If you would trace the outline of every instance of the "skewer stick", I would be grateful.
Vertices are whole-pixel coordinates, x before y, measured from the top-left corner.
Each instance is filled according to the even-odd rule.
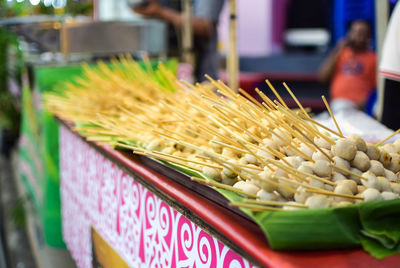
[[[210,163],[199,161],[193,160],[186,158],[181,157],[163,153],[159,152],[157,152],[151,151],[153,152],[143,151],[153,157],[163,156],[173,158],[171,159],[176,159],[185,162],[189,162],[200,165],[205,166],[206,166],[218,169],[222,169],[222,167],[221,166]]]
[[[276,105],[276,108],[290,120],[292,124],[298,126],[298,128],[302,129],[306,133],[314,137],[315,136],[319,137],[321,135],[313,129],[312,128],[304,127],[304,122],[300,121],[298,117],[297,116],[292,114],[292,112],[288,109],[286,109],[276,101],[274,102],[278,105]]]
[[[256,105],[254,104],[250,101],[246,99],[245,103],[244,104],[240,106],[243,110],[248,109],[246,110],[251,112],[251,117],[255,117],[257,119],[261,119],[264,117],[264,113],[267,112],[265,108],[260,108]],[[239,97],[243,98],[242,96]],[[262,107],[261,103],[260,104]],[[246,107],[248,108],[245,108]]]
[[[184,120],[186,120],[190,122],[194,121],[196,123],[196,127],[199,128],[205,132],[206,132],[211,135],[216,136],[230,144],[235,144],[232,140],[227,137],[229,136],[225,136],[221,134],[213,127],[200,120],[195,119],[193,120],[183,113],[179,112],[175,110],[174,112],[181,116]]]
[[[290,167],[292,166],[288,165],[284,165],[278,161],[276,160],[268,159],[265,161],[269,162],[277,167],[281,169],[289,174],[290,174],[297,178],[297,179],[308,183],[310,181],[306,178],[309,176],[306,176],[297,172],[298,171]]]
[[[235,163],[235,165],[242,167],[245,169],[250,169],[255,170],[262,171],[265,169],[255,166],[251,166],[244,164]],[[236,150],[241,152],[243,153],[247,153],[247,151],[243,150],[233,146],[230,146],[226,144],[215,141],[210,141],[214,143],[222,144],[226,147],[233,149],[231,150]],[[199,155],[195,155],[195,157],[203,159],[210,159],[210,158],[205,156]]]
[[[242,109],[248,113],[250,117],[254,117],[259,119],[263,118],[264,114],[264,110],[262,110],[255,105],[251,102],[243,97],[244,96],[240,96],[238,97],[244,99],[244,101],[240,106]]]
[[[280,131],[281,134],[286,137],[289,141],[288,146],[289,146],[293,148],[295,147],[290,143],[294,143],[297,147],[298,146],[300,145],[292,139],[292,136],[291,136],[287,133],[283,131]],[[275,136],[282,140],[284,142],[286,142],[283,137],[282,137],[273,130],[268,131],[270,134]],[[278,127],[281,126],[283,127],[284,123],[279,123],[275,124],[276,128],[280,128]],[[287,132],[291,133],[290,131]]]
[[[275,89],[268,79],[267,78],[266,82],[271,90],[278,99],[282,105],[286,107],[287,109],[288,107],[279,94]]]
[[[188,105],[197,110],[201,112],[206,116],[211,114],[212,116],[213,112],[211,110],[209,111],[208,111],[204,109],[203,108],[191,103],[188,103]]]
[[[266,150],[274,156],[278,158],[284,162],[285,164],[290,165],[287,161],[288,160],[284,159],[286,156],[280,152],[273,148],[269,147],[265,147],[260,149],[265,150]]]
[[[250,166],[243,164],[236,163],[236,165],[243,168],[244,169],[248,169],[262,171],[265,169],[255,166]]]
[[[226,126],[220,122],[213,116],[212,117],[211,115],[207,117],[216,124],[223,130],[227,133],[229,133],[233,136],[237,138],[240,135],[238,135],[233,131],[231,130]],[[238,131],[238,127],[231,125],[229,126],[233,127],[236,131]],[[239,144],[235,141],[234,143],[237,144]],[[239,131],[240,132],[241,132],[240,128]],[[249,136],[252,138],[254,137]],[[241,139],[241,137],[238,138]],[[227,134],[226,136],[228,136]]]
[[[188,141],[202,145],[208,146],[208,143],[203,140],[200,140],[190,136],[177,132],[166,129],[162,127],[159,128],[163,131],[161,131],[154,129],[152,130],[154,133],[161,134],[168,136],[171,136],[165,133],[165,132],[173,134],[181,138],[188,140]]]
[[[246,181],[250,181],[252,179],[242,172],[240,171],[244,170],[244,169],[234,164],[215,157],[209,154],[207,155],[211,158],[210,159],[218,163],[222,166],[226,168],[232,172],[236,174],[240,177],[246,180]],[[253,175],[254,177],[255,173],[251,172],[248,170],[246,171],[245,169],[245,172],[254,174]],[[255,177],[257,177],[256,175]]]
[[[220,93],[232,99],[235,98],[235,93],[229,88],[224,86],[226,85],[221,81],[216,81],[207,74],[205,74],[205,76],[211,83],[212,84],[220,91],[222,92]]]
[[[397,130],[389,136],[381,141],[377,143],[376,142],[376,146],[379,146],[394,136],[400,132],[400,129]]]
[[[248,152],[249,153],[255,157],[259,162],[268,168],[272,171],[274,171],[273,168],[260,157],[246,146],[243,142],[238,141]]]
[[[351,175],[360,179],[368,181],[368,179],[356,173],[346,169],[341,168],[332,164],[330,164],[331,167],[338,170],[350,175]]]
[[[344,136],[337,132],[329,128],[314,120],[310,118],[303,118],[306,120],[318,126],[335,135],[339,137],[344,138]],[[297,115],[299,115],[298,112]]]
[[[299,107],[303,113],[306,117],[310,118],[310,117],[307,112],[306,112],[304,108],[297,98],[292,91],[287,85],[284,81],[283,84],[286,89],[296,103]]]
[[[226,168],[232,172],[237,174],[247,180],[252,180],[249,177],[241,172],[242,168],[236,165],[221,158],[216,154],[212,152],[208,151],[205,150],[201,148],[185,142],[179,141],[166,137],[165,136],[166,139],[171,140],[180,144],[199,151],[203,152],[210,159],[216,162],[221,165],[221,166]],[[244,172],[249,172],[248,170]]]
[[[213,140],[210,140],[211,143],[214,143],[222,146],[236,151],[242,153],[247,153],[247,151],[239,148],[235,146],[230,145],[225,143]]]
[[[213,116],[209,115],[208,118],[219,126],[223,129],[228,133],[230,133],[235,137],[239,139],[242,139],[242,137],[238,137],[238,135],[234,132],[230,130],[220,122]],[[248,136],[252,139],[258,142],[258,143],[262,143],[262,140],[249,132],[247,130],[237,126],[230,124],[230,125],[240,132],[242,131]]]
[[[251,121],[257,124],[257,121],[253,120],[253,119],[248,117],[245,115],[240,111],[232,108],[226,101],[221,101],[224,99],[218,100],[216,101],[211,98],[202,95],[202,98],[204,98],[212,102],[214,104],[211,106],[215,107],[217,103],[218,104],[218,108],[223,110],[232,115],[238,117],[242,119],[245,118],[245,123],[247,119],[247,121]],[[240,103],[239,105],[241,105]]]
[[[243,120],[245,120],[250,121],[258,126],[262,129],[267,132],[270,131],[269,129],[256,120],[246,115],[239,111],[232,109],[234,108],[228,107],[223,107],[223,106],[219,108],[226,109],[228,109],[229,110],[231,114],[236,113],[234,114]]]
[[[252,177],[250,177],[240,172],[240,170],[242,170],[244,169],[239,167],[235,164],[227,162],[227,165],[230,165],[233,169],[232,173],[233,172],[237,173],[239,176],[243,178],[247,181],[251,181],[251,179],[266,182],[275,186],[279,188],[281,188],[293,193],[297,193],[297,190],[288,186],[281,184],[278,183],[273,180],[269,179],[264,179],[262,178],[257,174],[248,170],[247,173],[251,174]],[[215,161],[228,168],[227,166],[220,162],[222,160],[218,159],[213,159],[213,157],[210,158]]]
[[[325,135],[321,133],[307,124],[303,121],[300,120],[296,114],[295,114],[290,110],[283,107],[276,102],[278,104],[277,106],[278,110],[285,114],[285,115],[292,120],[292,124],[296,125],[300,129],[301,129],[305,132],[314,137],[321,137],[332,145],[336,144],[335,143],[335,142]]]
[[[257,198],[257,196],[255,195],[249,194],[239,189],[229,185],[216,182],[196,177],[191,177],[191,180],[198,182],[202,184],[215,187],[235,192],[242,195],[247,196],[251,198]]]
[[[262,103],[259,102],[255,99],[249,94],[244,90],[240,88],[239,87],[239,92],[245,96],[256,105],[262,109],[266,109],[260,104]]]
[[[73,130],[81,133],[84,134],[89,135],[87,134],[94,135],[106,135],[113,136],[117,136],[120,134],[113,132],[115,131],[109,130],[108,130],[100,128],[88,128],[82,127],[78,128],[74,127]]]
[[[240,122],[243,128],[244,127],[246,130],[250,124],[248,123],[253,123],[257,125],[257,126],[261,128],[265,127],[258,122],[256,121],[259,119],[255,118],[254,120],[253,116],[245,115],[247,114],[243,113],[240,109],[237,109],[237,110],[231,107],[226,107],[222,106],[218,107],[222,110],[223,110],[229,115],[237,117],[237,119],[241,120]],[[242,105],[240,105],[240,108],[244,110]]]
[[[299,133],[311,144],[326,157],[331,161],[329,162],[334,162],[332,158],[326,153],[325,153],[323,149],[321,148],[313,141],[308,137],[301,132],[296,126],[293,126],[298,132]]]
[[[340,129],[338,124],[335,118],[327,101],[326,100],[325,96],[321,95],[323,96],[321,97],[328,111],[331,116],[338,131],[341,135],[342,137],[343,135],[343,134]]]
[[[350,195],[345,194],[335,193],[328,191],[321,190],[321,191],[310,189],[308,189],[304,191],[311,193],[315,193],[319,194],[332,196],[341,197],[352,199],[355,199],[364,200],[364,197],[360,196],[356,196]]]
[[[281,208],[271,207],[264,206],[252,204],[236,203],[231,203],[228,205],[238,207],[247,208],[253,211],[259,212],[260,211],[285,211],[285,210]]]
[[[267,205],[272,206],[288,206],[304,208],[308,208],[308,206],[304,205],[305,204],[292,203],[273,201],[266,201],[254,199],[244,199],[243,202],[251,204]]]
[[[106,142],[111,141],[115,138],[108,136],[90,136],[86,138],[89,141]]]
[[[305,188],[320,190],[320,188],[307,184],[303,183],[306,182],[310,182],[304,179],[303,182],[299,182],[292,179],[284,178],[286,177],[277,176],[273,176],[274,179],[281,180],[290,183],[298,185],[296,186],[301,186]]]
[[[155,158],[161,160],[174,163],[185,167],[189,169],[192,169],[197,171],[202,172],[202,169],[196,167],[190,166],[183,162],[173,158],[149,153],[145,151],[134,151],[135,154],[147,156]]]
[[[298,148],[294,146],[290,143],[289,142],[288,146],[299,155],[303,158],[311,162],[315,163],[315,162],[311,157],[307,155],[303,152],[298,149]],[[285,124],[280,125],[287,130],[289,132],[295,137],[299,137],[297,133],[294,132],[292,128],[289,127]]]
[[[264,93],[257,88],[255,88],[256,93],[260,96],[265,103],[265,104],[267,104],[262,106],[267,109],[269,111],[275,110],[275,108],[273,104],[271,107],[271,102],[272,102]]]
[[[238,123],[228,116],[216,106],[214,105],[211,107],[213,108],[221,115],[225,118],[225,119],[230,121],[230,126],[231,126],[235,127],[238,131],[242,131],[248,136],[253,139],[257,141],[261,141],[259,137],[257,137],[251,133],[249,132]]]
[[[306,146],[314,152],[318,151],[314,148],[314,147],[310,145],[308,140],[307,140],[290,126],[285,124],[286,127],[291,129],[291,134],[296,138],[303,142],[305,146]],[[316,162],[312,159],[311,157],[312,162]]]
[[[294,146],[290,143],[293,142],[292,137],[288,134],[282,131],[280,132],[287,138],[282,137],[273,130],[271,130],[264,128],[264,131],[276,137],[282,141],[282,142],[286,143],[288,139],[290,141],[288,145],[289,146],[295,150],[298,148],[294,148]],[[271,122],[275,128],[278,128],[279,123],[274,124],[276,123]],[[262,143],[262,141],[257,141],[260,143]],[[271,117],[273,121],[274,121],[274,118]],[[294,143],[297,145],[299,145],[296,142]],[[269,115],[265,115],[268,117],[269,117]],[[279,158],[281,158],[280,156]]]
[[[221,88],[225,89],[225,91],[236,96],[237,94],[237,93],[236,89],[229,86],[219,79],[218,79],[217,83],[218,81],[219,84]]]
[[[263,171],[264,169],[257,166],[251,166],[244,164],[235,163],[235,165],[243,168],[244,169],[249,169],[254,170]],[[195,155],[196,158],[205,159],[209,160],[210,158],[205,156],[199,155]]]
[[[277,160],[267,159],[267,162],[270,162],[276,166],[281,167],[279,168],[285,169],[291,173],[296,176],[301,175],[304,177],[310,177],[314,179],[318,180],[324,183],[329,184],[333,186],[336,186],[337,184],[333,182],[319,177],[313,174],[306,173],[298,170],[289,165],[287,166],[284,165],[278,161]],[[303,178],[302,180],[304,180]]]
[[[205,132],[209,134],[217,137],[221,139],[222,140],[223,140],[227,143],[232,144],[230,145],[235,144],[237,144],[234,142],[226,136],[225,136],[221,134],[216,131],[214,131],[210,129],[208,129],[201,125],[196,125],[198,128]]]
[[[263,100],[266,102],[267,106],[271,107],[272,112],[273,111],[277,110],[276,106],[273,101],[269,98],[263,93],[261,91],[262,95],[264,95],[266,98]]]

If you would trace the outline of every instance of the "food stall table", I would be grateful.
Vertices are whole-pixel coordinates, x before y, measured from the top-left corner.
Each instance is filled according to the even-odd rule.
[[[257,266],[272,267],[397,267],[400,260],[400,255],[391,256],[381,260],[375,259],[360,249],[344,250],[288,252],[271,250],[265,237],[261,230],[255,223],[181,184],[147,166],[142,159],[127,153],[86,141],[63,124],[60,128],[60,159],[63,236],[68,248],[79,267],[88,267],[99,262],[105,267],[112,267],[118,264],[122,267],[249,267]]]

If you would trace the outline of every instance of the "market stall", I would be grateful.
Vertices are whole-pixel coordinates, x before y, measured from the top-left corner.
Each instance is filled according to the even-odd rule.
[[[22,128],[19,146],[18,173],[39,217],[40,227],[36,229],[36,247],[41,247],[43,230],[44,245],[61,248],[66,247],[78,267],[357,267],[397,267],[400,259],[400,228],[398,224],[400,200],[400,138],[397,134],[361,112],[349,108],[333,114],[325,96],[326,90],[316,83],[318,67],[325,55],[268,55],[239,63],[236,0],[231,0],[225,9],[229,25],[229,50],[226,57],[227,71],[217,80],[217,25],[223,2],[209,1],[207,15],[206,8],[188,0],[179,7],[164,6],[156,1],[141,3],[137,1],[117,2],[94,1],[93,21],[56,24],[58,53],[41,55],[40,60],[32,62],[23,78],[22,103]],[[282,42],[284,1],[269,1],[261,5],[272,15],[267,17],[260,5],[251,7],[266,19],[271,18],[275,25],[266,21],[247,27],[244,31],[263,40],[270,37],[271,53],[274,41]],[[166,43],[167,24],[180,36],[182,58],[174,62]],[[128,9],[146,17],[163,20],[168,24],[150,20],[115,21]],[[279,83],[287,79],[301,83],[296,96],[286,83]],[[261,27],[260,35],[247,31],[259,25],[269,25],[268,31]],[[73,62],[85,62],[78,66],[60,66]],[[55,64],[44,66],[42,61],[47,58]],[[320,48],[327,47],[330,38],[325,38]],[[247,3],[241,1],[239,10],[246,10]],[[324,110],[328,111],[315,117],[312,113]],[[260,43],[245,38],[246,43]],[[250,45],[247,50],[253,53],[254,47]],[[95,21],[102,17],[110,21]],[[25,34],[32,30],[23,27]],[[200,83],[191,83],[195,77]]]
[[[153,265],[165,267],[191,267],[195,266],[218,267],[291,267],[309,267],[313,266],[324,267],[397,267],[398,255],[379,260],[372,257],[362,250],[306,251],[285,252],[271,250],[259,227],[248,219],[223,207],[196,193],[166,176],[149,168],[139,159],[117,150],[87,142],[80,136],[65,125],[60,127],[61,193],[63,221],[63,235],[68,248],[79,267],[89,267],[94,259],[93,237],[91,231],[93,227],[129,267],[149,267]],[[102,267],[111,267],[111,259]]]
[[[222,141],[202,137],[211,144],[223,144],[224,148],[207,149],[208,143],[203,143],[201,148],[193,144],[201,142],[199,135],[193,133],[191,122],[207,113],[208,105],[199,106],[202,99],[212,100],[211,105],[218,112],[241,100],[256,117],[257,104],[237,95],[229,95],[232,101],[212,98],[213,89],[198,85],[189,89],[180,89],[173,76],[160,65],[156,70],[142,67],[128,59],[121,58],[122,65],[115,61],[109,66],[100,63],[97,68],[85,68],[86,81],[80,80],[80,86],[68,85],[64,93],[52,93],[45,96],[47,108],[67,122],[61,127],[60,158],[63,234],[68,247],[79,266],[85,267],[99,263],[105,266],[120,263],[130,266],[161,264],[168,267],[183,266],[216,266],[227,264],[248,267],[252,264],[260,266],[292,267],[317,265],[322,266],[350,266],[354,261],[367,266],[395,266],[398,248],[397,227],[393,223],[397,215],[398,178],[394,171],[399,167],[391,160],[396,158],[397,142],[377,147],[394,135],[374,144],[366,143],[361,137],[347,134],[370,120],[361,113],[349,113],[347,118],[360,122],[351,129],[341,121],[343,133],[351,138],[344,138],[339,125],[338,132],[328,128],[323,128],[342,138],[331,140],[331,136],[308,138],[323,132],[311,128],[323,126],[309,117],[303,107],[296,113],[283,106],[284,102],[270,102],[269,110],[262,113],[274,122],[282,118],[281,127],[291,120],[294,131],[277,133],[275,141],[294,136],[306,146],[315,145],[316,151],[301,151],[287,141],[278,152],[271,142],[263,149],[275,155],[255,153],[250,149],[268,141],[256,141],[266,133],[242,131],[252,139],[245,140],[237,135],[240,125],[224,124],[232,119],[209,116],[215,124],[201,130],[218,135],[213,129],[218,126],[226,130],[232,127],[232,132],[220,137]],[[229,162],[223,158],[225,147],[245,153],[246,162]],[[309,160],[311,168],[295,171],[286,161],[293,161],[296,153]],[[111,93],[107,90],[127,74],[124,86]],[[327,141],[331,142],[336,161],[328,162],[330,151],[322,150],[319,146],[331,147]],[[190,106],[196,110],[186,110],[187,116],[178,111],[181,104]],[[175,124],[185,124],[186,129],[176,133],[171,127]],[[208,169],[199,166],[221,170],[222,181]],[[312,123],[302,136],[299,130],[307,122]],[[271,175],[258,179],[267,168],[271,168]],[[376,122],[375,128],[381,128],[379,133],[391,132]],[[215,84],[224,95],[230,92],[220,84]],[[196,154],[196,150],[202,152],[195,161],[189,154]],[[325,163],[332,168],[315,169]],[[378,160],[363,161],[364,155]],[[344,158],[350,159],[351,166],[346,167]],[[267,183],[258,185],[252,178]],[[79,135],[85,136],[90,142],[83,141]],[[175,97],[186,101],[175,103]],[[343,182],[351,185],[345,191]],[[235,116],[249,118],[237,112]],[[191,148],[183,158],[185,148]],[[333,173],[333,168],[344,173]],[[382,174],[378,180],[374,173]],[[198,90],[204,93],[197,98]],[[227,144],[230,139],[237,144]],[[264,170],[256,173],[250,170]],[[223,178],[231,172],[230,178]],[[191,101],[199,101],[195,106]]]

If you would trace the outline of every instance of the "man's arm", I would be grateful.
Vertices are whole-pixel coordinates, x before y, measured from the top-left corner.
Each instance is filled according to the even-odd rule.
[[[338,44],[332,51],[322,65],[319,71],[318,76],[319,80],[322,82],[328,82],[331,80],[334,73],[337,62],[340,54],[347,45],[347,41],[343,40],[338,43]]]
[[[135,12],[144,16],[154,18],[158,18],[167,22],[171,24],[178,29],[182,28],[183,24],[183,19],[182,14],[174,10],[162,6],[156,1],[149,1],[148,5],[141,7],[137,7],[133,9]],[[209,37],[213,35],[216,30],[216,23],[205,18],[201,18],[193,16],[192,21],[193,33],[198,36]]]

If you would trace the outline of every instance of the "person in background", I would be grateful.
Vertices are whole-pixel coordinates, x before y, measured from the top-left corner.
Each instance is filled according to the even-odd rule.
[[[223,6],[224,0],[194,0],[193,9],[192,25],[194,37],[194,52],[196,60],[196,65],[194,69],[194,74],[197,81],[201,82],[207,79],[203,76],[207,74],[213,78],[217,78],[218,70],[217,34],[217,27],[219,16]],[[172,25],[176,29],[181,29],[183,25],[183,17],[179,11],[172,9],[161,4],[156,0],[150,0],[143,6],[134,7],[133,10],[137,13],[147,17],[161,19]]]
[[[374,52],[369,49],[371,38],[371,30],[368,22],[361,20],[356,20],[351,23],[347,36],[340,41],[338,43],[323,64],[320,70],[319,77],[322,82],[330,82],[330,88],[331,106],[333,111],[349,108],[357,108],[362,109],[369,97],[376,87],[376,56]]]
[[[379,101],[380,107],[380,121],[388,127],[395,130],[400,128],[400,111],[399,107],[400,93],[400,2],[397,2],[390,19],[382,49],[382,55],[379,70],[379,75],[384,78],[383,85],[383,92],[378,96],[383,99]]]

